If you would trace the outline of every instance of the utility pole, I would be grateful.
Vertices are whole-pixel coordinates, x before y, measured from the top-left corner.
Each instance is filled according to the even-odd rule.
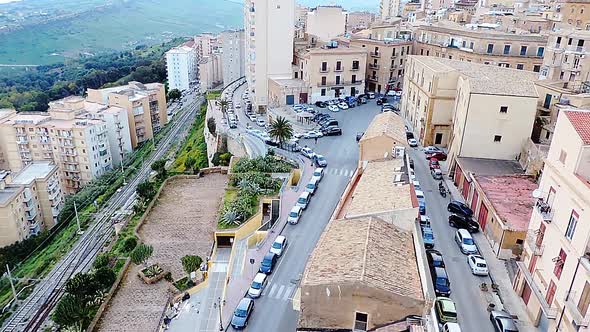
[[[77,209],[77,206],[75,200],[74,201],[74,207],[76,219],[78,230],[78,234],[80,234],[82,233],[80,225],[79,217]]]
[[[223,331],[224,330],[223,328],[222,315],[221,308],[222,302],[220,297],[218,297],[218,301],[219,315],[220,324],[219,331]]]
[[[11,274],[11,272],[8,264],[6,264],[7,273],[13,295],[15,302],[17,299],[17,295],[13,281]]]
[[[127,182],[126,181],[124,168],[123,159],[121,159],[121,166],[123,178],[123,185],[127,185]]]

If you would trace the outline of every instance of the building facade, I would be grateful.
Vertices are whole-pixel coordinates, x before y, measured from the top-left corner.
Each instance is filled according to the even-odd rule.
[[[514,284],[514,289],[521,297],[533,322],[537,324],[540,330],[553,331],[586,331],[590,322],[588,311],[590,303],[590,226],[585,222],[590,206],[590,154],[590,132],[588,128],[590,121],[590,113],[583,111],[562,111],[558,118],[554,135],[545,164],[539,188],[536,193],[537,201],[533,210],[528,233],[524,247],[523,260],[517,263],[519,269]]]
[[[221,43],[223,52],[221,56],[222,73],[224,85],[227,85],[236,80],[244,76],[245,64],[245,57],[244,53],[245,47],[245,35],[244,30],[229,30],[227,31],[223,31],[220,35]]]
[[[317,37],[321,41],[327,42],[345,33],[346,29],[347,12],[343,10],[343,8],[339,6],[319,6],[314,8],[313,8],[307,13],[306,18],[305,32],[310,35]]]
[[[186,46],[181,46],[173,48],[166,52],[166,60],[167,74],[169,89],[177,89],[181,91],[185,91],[189,89],[190,85],[197,79],[197,52],[195,48]]]
[[[292,78],[293,44],[294,32],[295,0],[247,0],[244,6],[244,23],[246,40],[245,44],[246,64],[245,74],[253,105],[258,112],[264,112],[268,104],[268,80],[272,78],[279,79],[287,79]]]
[[[346,20],[346,33],[352,33],[356,31],[366,29],[370,27],[375,20],[375,14],[370,12],[362,11],[357,11],[353,12],[348,12]]]
[[[206,56],[202,57],[199,62],[198,69],[201,92],[205,93],[209,89],[215,88],[223,83],[223,74],[222,55],[216,52]]]
[[[401,16],[401,9],[400,0],[381,0],[380,3],[380,17],[382,21],[386,21],[386,20],[400,16]]]

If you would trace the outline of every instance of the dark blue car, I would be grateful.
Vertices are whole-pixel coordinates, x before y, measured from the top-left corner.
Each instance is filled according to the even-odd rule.
[[[450,296],[451,291],[450,287],[450,283],[445,269],[441,267],[434,267],[431,271],[435,292],[437,296],[442,296],[446,297]]]
[[[276,254],[269,252],[264,257],[261,263],[261,265],[259,269],[259,272],[267,274],[271,274],[273,269],[276,264],[278,257]]]
[[[243,298],[239,303],[234,312],[231,322],[232,327],[236,329],[241,329],[246,327],[254,305],[254,301],[249,298]]]
[[[426,215],[426,205],[425,201],[421,200],[418,201],[419,205],[419,211],[420,215]]]

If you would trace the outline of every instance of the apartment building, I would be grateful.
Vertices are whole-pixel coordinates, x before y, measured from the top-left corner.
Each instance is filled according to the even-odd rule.
[[[246,38],[246,71],[246,79],[254,107],[259,112],[265,112],[268,102],[268,91],[269,79],[292,79],[292,72],[294,27],[293,22],[295,15],[295,0],[247,0],[244,6],[244,22]]]
[[[350,41],[350,45],[358,48],[363,48],[368,50],[368,57],[366,67],[366,90],[379,93],[385,93],[389,90],[394,89],[400,89],[403,83],[404,67],[407,60],[407,56],[411,53],[413,44],[410,40],[387,38],[387,40],[380,39],[359,38],[352,36]]]
[[[216,52],[201,58],[198,65],[199,79],[200,84],[201,92],[205,93],[208,89],[212,89],[218,86],[223,84],[223,72],[222,55],[218,52]]]
[[[298,28],[303,28],[303,32],[305,30],[306,18],[308,11],[309,13],[309,8],[296,3],[295,8],[295,17],[294,26]]]
[[[209,33],[203,33],[194,37],[194,48],[196,49],[197,61],[201,60],[202,58],[211,54],[219,48],[219,42],[217,36],[213,34]]]
[[[60,100],[54,101],[49,103],[50,110],[54,112],[59,112],[72,113],[75,118],[80,119],[93,119],[105,121],[107,128],[107,138],[109,142],[110,152],[113,166],[116,167],[121,164],[126,155],[132,151],[131,139],[127,114],[127,110],[121,107],[90,102],[79,96],[71,96]]]
[[[112,168],[111,150],[107,136],[107,125],[104,120],[96,119],[76,118],[75,112],[56,109],[51,109],[47,112],[38,113],[30,112],[17,113],[14,111],[0,122],[0,148],[3,152],[2,168],[18,172],[35,161],[53,161],[58,167],[62,185],[67,194],[74,193],[83,186]]]
[[[328,42],[336,37],[344,34],[346,30],[346,26],[347,12],[340,6],[319,6],[314,8],[313,8],[307,13],[306,18],[305,32],[309,35],[315,36],[319,41]]]
[[[222,79],[225,86],[236,80],[244,76],[245,72],[245,56],[244,52],[245,48],[245,34],[244,30],[225,30],[220,35],[221,43],[223,52],[221,56],[222,72]]]
[[[456,157],[466,157],[514,160],[520,154],[522,147],[530,136],[535,118],[538,94],[534,85],[536,73],[462,61],[420,56],[409,56],[407,67],[407,74],[404,79],[404,92],[402,99],[401,113],[413,126],[417,138],[425,145],[449,146],[449,164],[452,170]]]
[[[447,21],[441,21],[430,25],[426,24],[415,27],[415,41],[413,54],[446,58],[510,68],[539,72],[543,63],[543,58],[547,41],[547,36],[539,34],[533,34],[528,32],[516,33],[511,33],[488,28],[488,25],[480,26],[471,25],[465,26]]]
[[[554,8],[555,8],[554,13],[555,19],[561,22],[561,25],[566,25],[572,28],[586,30],[590,30],[590,1],[586,0],[560,0],[555,3]]]
[[[197,52],[195,48],[186,46],[175,47],[166,52],[166,60],[167,74],[169,89],[177,89],[181,91],[185,91],[189,89],[191,84],[197,79]]]
[[[370,12],[362,11],[356,11],[354,12],[348,12],[346,19],[346,29],[345,29],[347,33],[352,33],[361,30],[369,28],[375,20],[375,14]]]
[[[0,247],[6,246],[25,239],[42,231],[53,227],[57,222],[58,215],[64,203],[64,197],[60,182],[57,166],[50,161],[38,161],[28,165],[18,173],[13,174],[9,171],[0,170]]]
[[[381,0],[380,3],[380,19],[383,21],[387,21],[387,20],[401,16],[401,7],[400,0]]]
[[[121,107],[127,110],[127,114],[132,147],[134,148],[152,138],[167,122],[167,106],[164,85],[160,83],[154,83],[144,84],[133,81],[126,85],[102,89],[87,89],[87,100],[91,102]]]
[[[530,221],[528,234],[524,246],[523,259],[517,263],[519,269],[514,284],[514,290],[521,296],[531,320],[536,323],[540,331],[587,331],[590,321],[588,310],[590,303],[590,225],[584,222],[588,217],[590,209],[590,133],[590,114],[586,111],[564,111],[560,112],[538,190],[534,194],[537,199]]]

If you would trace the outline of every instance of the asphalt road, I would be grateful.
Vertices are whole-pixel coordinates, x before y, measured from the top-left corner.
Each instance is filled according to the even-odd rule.
[[[297,324],[299,312],[292,309],[292,299],[294,292],[299,283],[308,258],[328,221],[358,163],[358,146],[356,140],[356,133],[364,131],[372,119],[381,109],[372,101],[366,104],[352,109],[336,113],[330,112],[326,109],[320,109],[325,113],[329,113],[338,120],[343,131],[343,135],[319,138],[316,145],[313,140],[300,139],[300,146],[307,145],[316,152],[324,155],[328,162],[324,177],[309,205],[302,215],[300,222],[296,225],[287,225],[282,234],[286,236],[289,241],[289,246],[279,261],[278,266],[270,277],[268,284],[261,297],[256,299],[254,312],[248,324],[247,331],[295,331]]]
[[[410,149],[409,155],[414,161],[416,176],[424,192],[426,200],[426,213],[431,219],[431,223],[435,237],[435,248],[442,253],[451,285],[451,298],[455,303],[458,311],[459,321],[462,331],[493,332],[493,328],[489,320],[489,314],[487,310],[487,303],[482,296],[483,292],[479,290],[479,285],[484,282],[491,284],[489,277],[476,276],[472,274],[467,262],[467,256],[461,253],[454,239],[456,229],[448,226],[448,216],[447,205],[450,200],[450,194],[444,199],[440,194],[438,188],[438,181],[431,177],[428,163],[423,152],[419,148]]]

